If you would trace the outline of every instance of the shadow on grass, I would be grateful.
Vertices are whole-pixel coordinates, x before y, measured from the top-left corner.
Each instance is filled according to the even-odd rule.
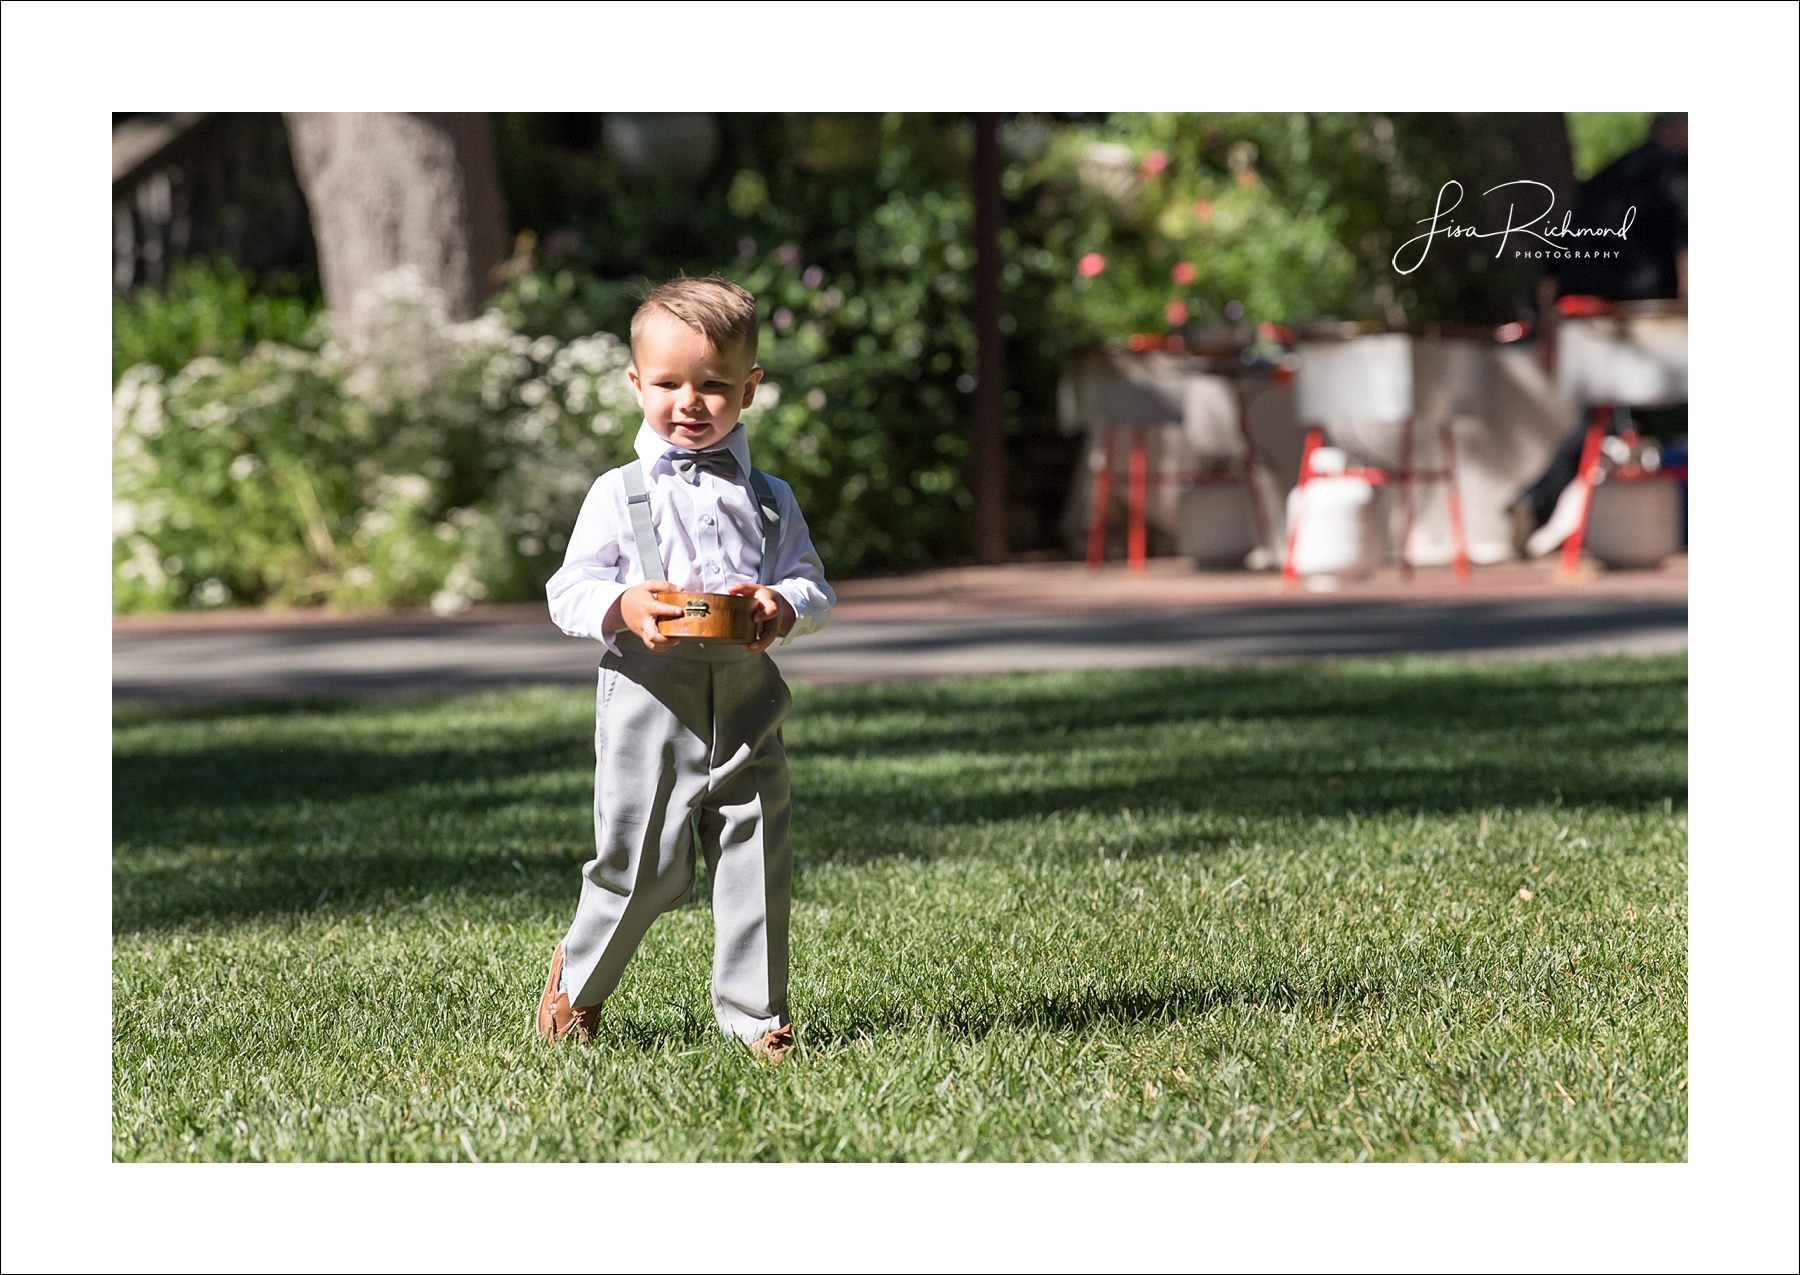
[[[825,729],[789,743],[790,758],[849,750],[863,757],[912,757],[951,749],[997,753],[1038,751],[1059,736],[1156,727],[1204,721],[1221,725],[1336,722],[1385,733],[1396,730],[1461,735],[1522,731],[1553,734],[1569,729],[1588,735],[1635,714],[1630,710],[1658,697],[1685,693],[1686,669],[1659,660],[1656,670],[1583,664],[1589,676],[1572,676],[1558,666],[1490,666],[1488,671],[1431,669],[1419,675],[1370,676],[1366,665],[1346,673],[1331,665],[1304,665],[1286,669],[1170,670],[1088,675],[1091,685],[1071,684],[1071,677],[997,679],[983,684],[989,693],[975,704],[969,687],[956,683],[813,692],[809,707],[822,714],[851,713],[858,719],[846,730]]]
[[[114,704],[112,711],[112,722],[115,729],[170,723],[227,721],[236,719],[274,717],[297,717],[364,710],[369,706],[351,697],[306,696],[285,698],[251,698],[210,703],[161,705],[151,702],[130,702]]]
[[[891,687],[801,688],[789,731],[801,865],[946,854],[947,828],[1052,814],[1191,813],[1256,820],[1465,810],[1548,804],[1636,809],[1685,802],[1685,661],[1677,659],[1538,665],[1368,665],[1054,675]],[[127,931],[463,894],[559,911],[573,903],[576,865],[590,854],[591,727],[579,717],[510,718],[477,728],[436,721],[415,702],[403,712],[378,705],[314,705],[307,709],[129,710],[119,724],[133,729],[114,755],[115,928]],[[1188,836],[1179,847],[1143,840],[1139,853],[1195,853],[1212,849]],[[188,729],[187,723],[233,721],[236,740]],[[144,730],[162,721],[178,728],[165,737]],[[1070,754],[1092,760],[1071,776]],[[371,729],[329,730],[347,720]]]
[[[1037,1031],[1055,1035],[1087,1035],[1206,1016],[1233,1007],[1328,1013],[1379,999],[1387,989],[1375,980],[1329,980],[1313,985],[1279,979],[1265,983],[1243,980],[1184,982],[1160,989],[1138,987],[1104,990],[1067,990],[983,1003],[960,1002],[923,1013],[912,1003],[807,1016],[798,1024],[803,1045],[811,1051],[831,1052],[866,1038],[916,1032],[931,1025],[952,1037],[977,1040],[998,1032]],[[710,1043],[720,1036],[711,1016],[672,1004],[682,1015],[680,1021],[617,1015],[602,1019],[608,1041],[648,1052]]]
[[[174,854],[158,862],[123,853],[114,856],[114,933],[162,930],[194,924],[230,924],[250,920],[300,920],[310,914],[355,912],[372,907],[414,904],[433,898],[449,903],[475,898],[488,912],[502,906],[510,913],[538,916],[571,908],[579,883],[575,868],[592,854],[591,845],[526,855],[467,848],[454,852],[423,845],[414,853],[377,852],[348,847],[337,853],[302,854],[260,850],[252,844],[220,854]]]

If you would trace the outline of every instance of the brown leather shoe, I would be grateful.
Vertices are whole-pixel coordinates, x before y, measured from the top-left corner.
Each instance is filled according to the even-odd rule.
[[[784,1060],[792,1049],[794,1044],[794,1031],[791,1024],[773,1029],[747,1047],[752,1054],[769,1061],[778,1063]]]
[[[572,1032],[582,1041],[592,1040],[600,1020],[600,1006],[572,1006],[568,993],[559,989],[564,957],[560,943],[553,954],[545,989],[537,1013],[536,1026],[539,1036],[552,1040],[559,1040]]]

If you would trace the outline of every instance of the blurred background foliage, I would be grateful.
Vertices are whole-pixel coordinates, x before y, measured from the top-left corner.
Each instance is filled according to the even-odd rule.
[[[1566,117],[1576,178],[1585,181],[1601,171],[1615,160],[1642,144],[1647,138],[1654,115],[1650,112],[1602,113],[1590,112],[1570,112]]]
[[[224,259],[210,261],[203,258],[174,264],[162,288],[143,287],[113,299],[112,372],[115,386],[132,365],[151,364],[172,376],[196,356],[239,359],[260,341],[304,345],[322,304],[315,276],[273,272],[264,280]]]
[[[264,340],[240,358],[195,357],[171,377],[152,362],[128,368],[114,392],[114,597],[119,610],[154,610],[233,603],[373,605],[428,602],[439,613],[459,612],[477,601],[530,596],[554,568],[593,475],[611,465],[638,422],[623,374],[629,358],[624,342],[604,332],[566,342],[518,333],[497,310],[458,324],[446,318],[441,297],[407,268],[382,277],[368,300],[377,317],[369,340],[353,348],[338,340],[330,314],[318,314],[299,346]]]
[[[636,419],[618,381],[620,339],[644,287],[677,274],[725,273],[759,297],[768,385],[753,436],[758,464],[792,482],[830,572],[844,576],[964,561],[970,549],[968,462],[975,372],[970,119],[935,115],[724,115],[650,165],[625,116],[495,115],[494,143],[516,247],[486,318],[451,325],[423,298],[395,292],[414,339],[461,357],[388,355],[377,369],[336,347],[315,286],[304,275],[257,280],[224,260],[192,262],[114,302],[115,436],[138,450],[119,464],[115,604],[122,609],[301,602],[459,605],[540,596],[586,485],[627,455]],[[1439,321],[1497,322],[1531,316],[1535,274],[1472,248],[1407,277],[1388,264],[1448,180],[1475,191],[1529,174],[1535,157],[1515,115],[1135,114],[1007,116],[1001,124],[1009,546],[1016,553],[1061,553],[1056,529],[1079,445],[1055,424],[1058,369],[1072,350],[1141,333],[1201,340],[1212,329],[1333,316],[1399,327]],[[1572,116],[1563,152],[1587,173],[1643,140],[1647,115]],[[187,431],[138,428],[138,419],[186,421]],[[570,350],[595,368],[569,379]]]

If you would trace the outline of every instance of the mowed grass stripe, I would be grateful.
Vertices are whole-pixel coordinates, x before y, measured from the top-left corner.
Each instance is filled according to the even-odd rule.
[[[876,688],[799,688],[788,728],[797,835],[792,999],[802,1047],[787,1067],[761,1067],[716,1034],[707,999],[712,935],[705,886],[652,930],[591,1047],[541,1045],[529,1027],[546,958],[567,920],[591,838],[592,694],[544,690],[411,702],[117,713],[115,753],[114,1152],[119,1159],[1682,1159],[1686,1153],[1686,662],[1671,657],[1530,665],[1408,660],[1272,669],[1039,675]]]

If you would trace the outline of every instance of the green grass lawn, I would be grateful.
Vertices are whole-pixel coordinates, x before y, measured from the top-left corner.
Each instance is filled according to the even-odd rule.
[[[118,710],[114,767],[113,1131],[117,1159],[1231,1159],[1674,1160],[1686,1157],[1686,659],[1676,657],[1531,665],[1414,660],[1281,668],[1043,675],[871,688],[799,689],[787,732],[797,811],[792,1003],[802,1047],[785,1066],[763,1066],[718,1036],[707,1000],[712,928],[704,894],[654,927],[590,1046],[540,1044],[530,1026],[549,952],[569,920],[590,840],[592,692],[541,690],[425,701],[181,712]]]

